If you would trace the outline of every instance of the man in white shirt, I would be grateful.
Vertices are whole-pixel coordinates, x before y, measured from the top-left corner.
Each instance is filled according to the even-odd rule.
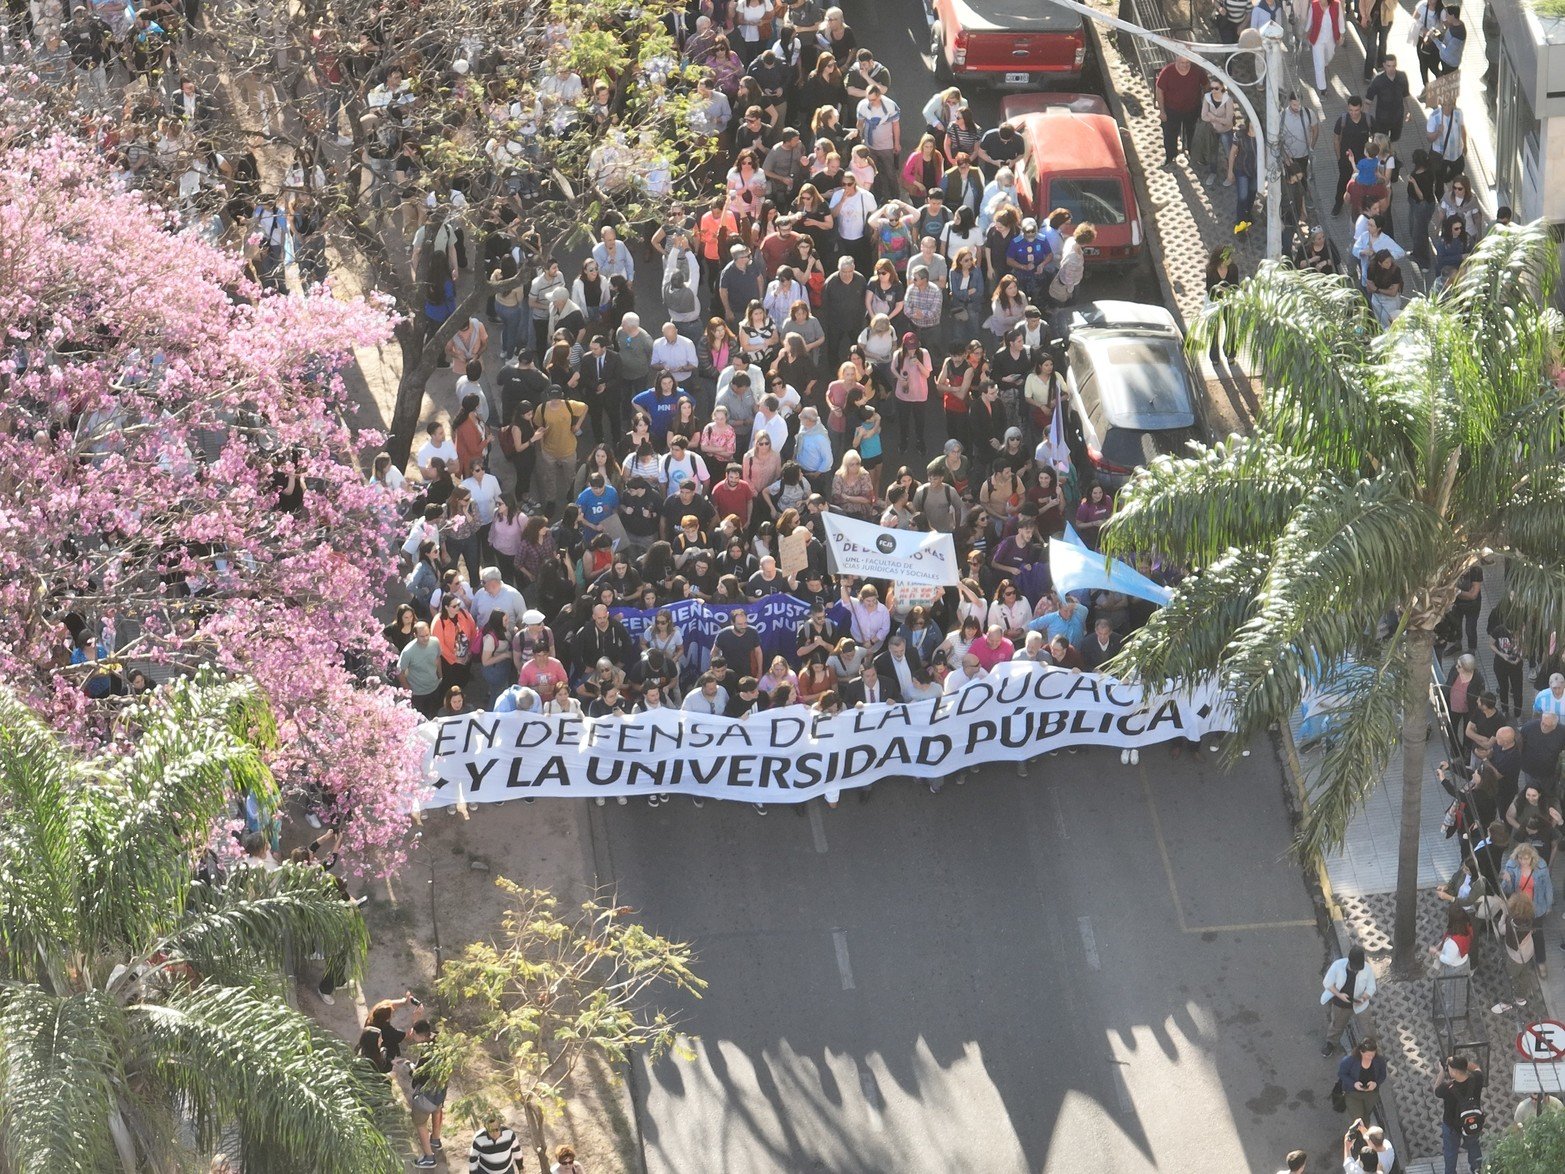
[[[661,368],[669,371],[681,387],[685,387],[698,368],[698,358],[694,343],[688,338],[680,334],[675,322],[664,322],[661,335],[653,344],[651,361],[654,368]]]
[[[856,117],[860,139],[875,158],[882,175],[894,176],[899,174],[901,146],[900,109],[895,102],[885,96],[883,89],[878,85],[870,85],[865,98],[858,103]]]
[[[774,453],[780,457],[788,435],[787,425],[780,411],[780,405],[776,396],[768,394],[760,401],[752,429],[751,443],[760,432],[764,431],[770,439]],[[765,487],[756,485],[757,491]]]
[[[573,105],[582,99],[584,91],[582,79],[570,69],[568,63],[562,60],[556,67],[552,75],[542,80],[538,86],[538,95],[549,97],[563,105]]]
[[[420,472],[427,481],[435,480],[435,472],[431,463],[434,458],[441,458],[449,469],[455,471],[459,459],[454,444],[450,439],[445,422],[436,422],[430,427],[428,440],[421,446],[416,455],[416,462]]]
[[[944,688],[947,694],[958,691],[969,682],[982,679],[988,675],[977,657],[969,651],[963,655],[960,667],[953,671],[947,676]]]
[[[528,301],[534,330],[535,357],[541,362],[545,355],[549,337],[549,323],[553,292],[567,288],[558,260],[551,257],[545,263],[542,269],[532,280],[529,287]]]
[[[481,574],[482,586],[473,596],[472,613],[475,622],[481,630],[496,610],[510,615],[513,626],[520,626],[527,609],[521,593],[515,588],[504,583],[499,568],[483,567]]]

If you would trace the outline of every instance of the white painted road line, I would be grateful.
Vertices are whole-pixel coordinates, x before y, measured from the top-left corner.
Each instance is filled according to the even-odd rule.
[[[841,983],[843,990],[852,990],[856,989],[849,959],[846,936],[844,931],[836,930],[832,934]]]
[[[1078,924],[1088,965],[1093,970],[1101,970],[1100,960],[1090,917],[1083,916],[1078,918]]]
[[[828,847],[823,819],[819,804],[810,801],[807,812],[816,852],[821,855],[827,853]]]

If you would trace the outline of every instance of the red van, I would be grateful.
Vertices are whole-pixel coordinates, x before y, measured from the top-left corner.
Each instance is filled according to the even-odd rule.
[[[1033,89],[1054,84],[1074,85],[1080,79],[1086,55],[1086,35],[1080,15],[1043,0],[925,0],[935,74],[941,84],[974,83],[1010,89]]]
[[[1093,261],[1115,264],[1135,263],[1143,252],[1144,236],[1133,185],[1117,124],[1102,98],[1091,95],[1056,93],[1020,95],[1001,100],[1000,117],[1018,127],[1023,137],[1024,155],[1013,164],[1024,211],[1041,219],[1056,207],[1068,210],[1076,223],[1090,222],[1097,227],[1096,242],[1084,250]]]

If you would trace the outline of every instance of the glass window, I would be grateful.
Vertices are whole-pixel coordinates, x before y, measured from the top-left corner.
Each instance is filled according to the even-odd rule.
[[[1050,182],[1050,197],[1046,204],[1051,208],[1063,208],[1069,211],[1075,223],[1089,222],[1098,226],[1123,224],[1127,221],[1122,182],[1112,177],[1094,178],[1056,178]]]

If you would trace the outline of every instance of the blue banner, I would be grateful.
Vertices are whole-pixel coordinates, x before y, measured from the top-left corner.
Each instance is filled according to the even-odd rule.
[[[714,640],[721,629],[729,625],[732,611],[743,610],[751,627],[757,631],[763,651],[763,666],[779,653],[787,657],[791,664],[795,661],[797,627],[809,618],[810,608],[808,604],[790,595],[778,593],[744,604],[710,605],[694,599],[678,601],[663,608],[647,609],[620,607],[612,609],[612,614],[622,622],[631,636],[638,640],[660,610],[670,611],[674,624],[683,631],[687,662],[699,670],[706,666]]]

